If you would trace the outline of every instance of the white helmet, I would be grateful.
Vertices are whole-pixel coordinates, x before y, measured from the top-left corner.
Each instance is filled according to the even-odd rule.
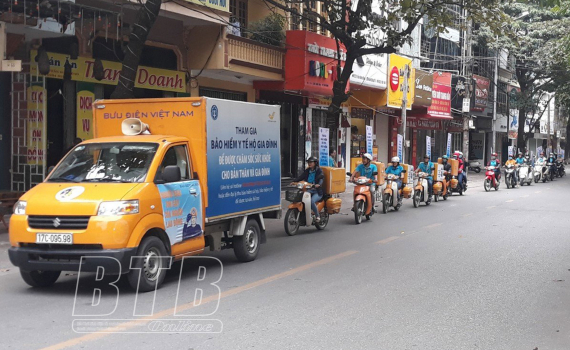
[[[373,158],[371,154],[367,153],[363,154],[362,157],[369,159],[371,162],[373,159]]]
[[[394,156],[393,158],[392,156],[391,162],[395,162],[398,163],[400,162],[400,158],[398,156]]]

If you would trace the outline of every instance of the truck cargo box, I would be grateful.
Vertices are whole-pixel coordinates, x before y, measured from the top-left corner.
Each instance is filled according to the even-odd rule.
[[[154,135],[179,136],[189,139],[192,172],[196,173],[204,194],[202,198],[206,209],[206,220],[211,221],[253,213],[280,209],[280,107],[276,106],[200,97],[192,98],[137,99],[127,100],[101,100],[94,103],[95,138],[122,135],[121,124],[125,119],[136,118],[149,125],[150,133]]]

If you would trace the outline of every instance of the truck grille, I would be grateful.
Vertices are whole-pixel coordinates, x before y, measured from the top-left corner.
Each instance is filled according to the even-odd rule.
[[[50,229],[73,230],[81,230],[86,229],[90,218],[89,216],[28,216],[28,224],[30,228],[39,229]]]

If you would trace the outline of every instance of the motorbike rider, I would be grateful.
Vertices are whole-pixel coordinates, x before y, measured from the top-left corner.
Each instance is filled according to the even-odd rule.
[[[302,174],[298,178],[294,180],[295,182],[304,181],[314,184],[314,188],[307,190],[311,195],[311,208],[315,215],[315,220],[317,223],[320,222],[320,217],[316,203],[322,199],[323,195],[323,191],[322,186],[324,179],[324,174],[322,170],[318,165],[318,158],[312,156],[307,159],[308,166]]]
[[[443,155],[442,158],[442,163],[444,171],[444,174],[446,178],[446,181],[449,181],[451,178],[451,165],[448,161],[448,157],[447,155]]]
[[[512,155],[509,155],[508,158],[507,162],[506,160],[505,166],[507,166],[511,165],[515,167],[516,167],[518,163],[517,162],[513,157]],[[518,171],[515,170],[513,173],[513,174],[515,178],[515,182],[518,183]]]
[[[372,184],[370,186],[371,198],[373,211],[376,212],[374,206],[376,185],[378,169],[377,169],[376,165],[371,163],[372,159],[372,155],[368,153],[362,154],[362,163],[357,166],[355,170],[350,179],[350,182],[353,182],[355,178],[362,176],[366,177],[371,180],[372,180]]]
[[[495,168],[494,170],[497,181],[501,180],[500,179],[500,160],[499,162],[497,153],[492,153],[491,158],[491,159],[488,164],[488,166],[494,166]]]
[[[550,169],[551,173],[555,174],[557,170],[556,167],[556,160],[557,158],[555,154],[554,153],[550,153],[548,158],[547,162],[552,164]]]
[[[459,185],[463,190],[463,186],[464,180],[467,184],[467,180],[465,168],[465,162],[464,162],[462,153],[458,151],[457,150],[454,154],[454,158],[459,161],[458,174],[458,181]]]
[[[400,165],[400,158],[396,156],[391,158],[392,165],[387,167],[385,171],[386,175],[391,174],[398,176],[398,179],[396,180],[397,188],[398,203],[401,204],[402,199],[399,192],[402,187],[402,177],[404,172],[404,168]]]
[[[519,151],[518,156],[516,159],[516,163],[519,165],[520,165],[524,164],[525,160],[525,158],[523,156],[522,152],[520,152]]]
[[[419,165],[415,172],[417,175],[420,171],[421,172],[427,173],[429,175],[426,179],[428,183],[428,190],[429,196],[426,202],[427,203],[431,203],[432,196],[433,192],[433,179],[432,174],[434,170],[434,164],[430,161],[430,157],[427,153],[424,156],[424,161],[421,163]]]

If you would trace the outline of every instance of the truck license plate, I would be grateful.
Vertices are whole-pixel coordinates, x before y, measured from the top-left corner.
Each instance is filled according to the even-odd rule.
[[[62,234],[42,233],[37,233],[36,236],[36,243],[41,244],[69,244],[69,245],[73,244],[73,237],[71,233]]]

